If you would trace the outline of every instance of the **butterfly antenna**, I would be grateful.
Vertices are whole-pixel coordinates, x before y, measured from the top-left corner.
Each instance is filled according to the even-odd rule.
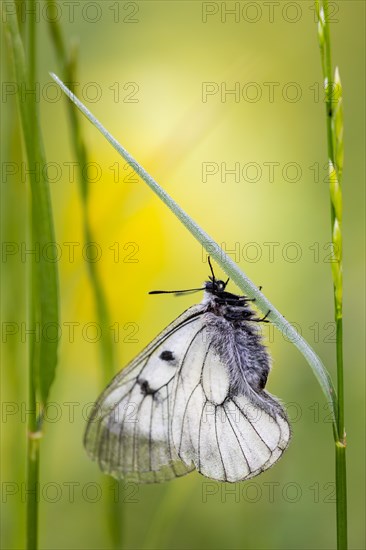
[[[147,293],[151,295],[156,294],[173,294],[178,295],[186,293],[192,293],[204,290],[205,289],[201,287],[201,288],[190,289],[180,290],[156,290],[150,291]]]
[[[210,268],[212,276],[212,280],[210,276],[210,278],[212,281],[214,285],[215,283],[215,277],[213,269],[211,262],[210,256],[208,256],[208,261]]]
[[[209,276],[209,278],[215,285],[215,277],[213,269],[211,262],[210,256],[208,256],[208,262],[211,270],[212,276],[213,277]],[[226,288],[227,285],[230,280],[230,277],[229,277],[224,284],[224,288]]]

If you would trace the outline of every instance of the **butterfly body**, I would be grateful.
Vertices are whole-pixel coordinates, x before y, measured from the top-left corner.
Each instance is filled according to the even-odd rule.
[[[290,439],[290,427],[281,404],[264,389],[270,369],[270,358],[262,342],[258,326],[259,319],[249,305],[252,300],[225,291],[226,283],[213,278],[204,285],[205,292],[202,302],[188,309],[151,342],[131,363],[114,378],[95,404],[85,435],[85,445],[89,455],[98,462],[102,470],[116,477],[142,482],[159,482],[183,475],[195,469],[204,475],[216,480],[233,482],[251,478],[272,465],[280,458]]]
[[[207,296],[204,297],[204,301],[207,305],[207,310],[205,314],[205,318],[208,329],[213,335],[212,341],[219,354],[226,355],[231,382],[230,391],[232,395],[239,395],[243,393],[251,394],[250,387],[255,392],[263,390],[265,386],[270,369],[270,359],[266,349],[262,344],[258,324],[259,320],[246,299],[226,292],[214,293],[206,291]]]

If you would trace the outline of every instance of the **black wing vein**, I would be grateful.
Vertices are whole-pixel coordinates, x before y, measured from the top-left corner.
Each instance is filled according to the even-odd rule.
[[[260,439],[264,444],[270,451],[272,454],[273,450],[269,445],[265,442],[261,435],[250,420],[247,415],[241,408],[237,403],[234,398],[232,401],[237,408],[243,415],[246,419],[251,427],[253,429]],[[260,409],[262,413],[264,412],[266,412],[262,410],[264,409]],[[258,408],[260,407],[255,407]]]
[[[241,451],[243,455],[243,457],[248,467],[248,469],[251,473],[252,472],[247,458],[245,452],[237,435],[234,429],[231,421],[230,418],[227,413],[226,409],[223,407],[226,417],[229,423],[233,433],[237,441]]]
[[[225,480],[226,482],[227,480],[227,474],[221,451],[218,437],[217,428],[217,410],[218,406],[215,406],[215,433],[217,445],[220,457],[222,463]]]

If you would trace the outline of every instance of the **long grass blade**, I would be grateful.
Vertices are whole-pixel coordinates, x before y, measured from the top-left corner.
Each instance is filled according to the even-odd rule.
[[[52,77],[66,94],[89,120],[94,125],[141,178],[177,217],[237,285],[243,292],[256,299],[256,305],[264,314],[270,312],[267,318],[296,346],[306,359],[318,381],[327,400],[331,404],[333,415],[333,428],[337,432],[337,411],[336,407],[337,399],[331,378],[320,359],[309,345],[295,329],[268,300],[256,286],[239,268],[212,238],[191,219],[188,215],[123,147],[92,114],[85,106],[65,85],[55,74],[51,73]]]
[[[52,213],[48,184],[43,167],[46,163],[40,129],[38,107],[35,94],[28,93],[24,102],[18,98],[19,108],[29,170],[30,191],[29,212],[29,248],[35,251],[28,272],[29,325],[30,335],[40,334],[39,338],[34,336],[29,338],[29,404],[27,444],[27,488],[28,492],[27,505],[27,548],[32,550],[38,547],[39,460],[39,450],[42,433],[42,409],[45,405],[56,373],[58,340],[58,276],[56,263],[47,261],[43,254],[38,254],[37,250],[42,251],[47,246],[55,242]],[[12,53],[14,70],[19,90],[23,89],[34,90],[36,82],[36,37],[35,18],[29,15],[27,22],[27,49],[25,54],[16,14],[15,2],[8,2],[6,18],[8,35]],[[34,0],[29,2],[29,10],[35,9]],[[41,403],[40,412],[37,407],[37,403]],[[55,331],[51,336],[50,328]]]

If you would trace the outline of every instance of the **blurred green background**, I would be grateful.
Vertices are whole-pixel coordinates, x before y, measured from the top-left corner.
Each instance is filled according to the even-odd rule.
[[[335,377],[335,356],[330,251],[329,200],[325,166],[327,158],[325,116],[313,2],[234,2],[164,1],[60,3],[59,19],[67,40],[79,42],[78,95],[111,132],[203,228],[218,241],[283,314],[298,327]],[[39,97],[59,255],[61,309],[59,363],[47,413],[41,456],[40,547],[44,549],[114,548],[108,525],[112,490],[118,503],[118,525],[125,548],[170,548],[327,549],[335,547],[334,447],[327,405],[310,369],[295,348],[269,326],[264,329],[275,363],[267,388],[287,405],[293,428],[293,440],[286,454],[275,467],[247,483],[229,485],[216,483],[195,474],[158,486],[115,486],[87,458],[82,446],[86,414],[104,386],[94,303],[87,272],[86,255],[98,251],[97,267],[106,293],[113,330],[117,372],[161,330],[200,296],[148,296],[148,290],[200,286],[210,272],[202,248],[129,168],[89,122],[82,121],[91,163],[89,212],[96,245],[92,251],[83,249],[81,208],[65,100],[51,83],[48,71],[60,72],[47,28],[47,13],[39,2]],[[344,92],[345,124],[344,215],[344,311],[346,418],[348,440],[349,548],[364,549],[364,422],[364,191],[365,3],[356,1],[332,2],[331,32],[334,63],[339,66]],[[2,521],[2,548],[16,549],[24,546],[25,502],[25,453],[27,402],[26,266],[26,183],[15,98],[11,91],[13,77],[7,51],[2,47],[2,238],[15,252],[2,258]]]

